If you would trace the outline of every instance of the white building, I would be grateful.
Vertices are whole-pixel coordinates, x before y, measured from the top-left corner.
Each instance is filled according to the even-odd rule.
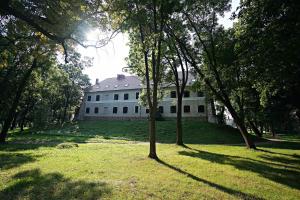
[[[100,82],[96,79],[96,84],[92,86],[85,91],[84,98],[80,110],[79,119],[104,119],[102,118],[111,119],[109,118],[118,119],[132,119],[147,118],[149,110],[139,103],[139,98],[143,85],[137,76],[133,76],[117,75],[117,77],[106,79]],[[182,115],[183,117],[198,118],[202,120],[206,120],[209,118],[205,98],[202,92],[196,92],[191,90],[191,86],[193,83],[193,77],[190,75],[183,98]],[[158,109],[162,117],[167,118],[176,117],[177,107],[176,105],[177,97],[175,86],[171,86],[164,89],[164,97],[159,103]]]

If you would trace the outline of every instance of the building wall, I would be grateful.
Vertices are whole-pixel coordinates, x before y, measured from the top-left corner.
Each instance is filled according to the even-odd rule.
[[[136,92],[142,93],[139,89],[133,89],[131,90],[119,90],[113,91],[91,92],[86,92],[84,98],[79,119],[87,119],[114,118],[119,119],[130,118],[147,118],[148,114],[146,111],[146,107],[141,106],[138,99],[136,99]],[[182,117],[194,117],[207,118],[207,107],[205,101],[205,97],[198,97],[196,92],[192,92],[191,90],[187,89],[190,93],[190,97],[183,97]],[[164,98],[160,101],[159,106],[163,106],[163,113],[160,114],[164,117],[176,117],[176,113],[171,113],[171,106],[176,106],[176,105],[177,98],[170,98],[170,91],[175,91],[175,88],[171,88],[165,92]],[[198,106],[204,106],[204,112],[198,112]],[[190,112],[184,112],[184,106],[190,106]],[[118,100],[114,100],[114,94],[118,94],[119,96]],[[127,113],[123,113],[123,107],[127,107],[128,109]],[[124,100],[124,94],[128,94],[128,100]],[[117,107],[117,113],[113,113],[113,107]],[[100,95],[99,101],[96,101],[96,95]],[[138,113],[135,112],[135,107],[138,106]],[[94,113],[96,106],[98,109],[98,113]],[[88,102],[88,96],[91,96],[91,100]],[[87,108],[89,108],[89,113],[85,113]],[[176,107],[176,112],[178,108]]]

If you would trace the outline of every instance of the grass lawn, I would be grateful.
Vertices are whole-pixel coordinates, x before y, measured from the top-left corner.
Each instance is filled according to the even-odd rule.
[[[0,146],[0,200],[19,199],[159,199],[280,199],[300,199],[300,136],[279,136],[285,139],[271,142],[261,141],[257,144],[259,150],[255,151],[246,149],[242,144],[242,138],[236,130],[226,127],[221,127],[204,122],[188,121],[184,122],[184,140],[189,148],[174,146],[175,136],[175,121],[158,121],[158,140],[157,151],[160,161],[155,161],[147,158],[149,146],[147,142],[147,123],[143,121],[89,121],[68,125],[63,128],[37,132],[28,130],[24,133],[10,133],[8,143]]]

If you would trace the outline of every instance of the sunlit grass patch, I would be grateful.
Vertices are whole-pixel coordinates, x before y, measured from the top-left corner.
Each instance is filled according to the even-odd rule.
[[[246,150],[237,131],[227,127],[221,127],[201,122],[185,122],[184,131],[187,148],[174,145],[174,122],[170,121],[158,122],[158,137],[157,152],[160,160],[156,161],[148,158],[147,126],[147,122],[83,122],[71,125],[79,126],[79,135],[66,134],[62,128],[60,135],[56,130],[47,130],[42,133],[11,134],[8,144],[0,145],[0,199],[121,199],[261,199],[300,199],[300,145],[296,142],[275,142],[258,144],[258,151]],[[57,146],[63,146],[75,143],[78,147],[58,149]],[[65,126],[68,130],[72,127]]]

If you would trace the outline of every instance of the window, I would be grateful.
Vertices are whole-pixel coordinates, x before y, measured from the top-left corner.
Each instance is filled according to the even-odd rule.
[[[114,100],[118,100],[119,95],[118,94],[114,94]]]
[[[190,97],[190,91],[184,91],[184,97]]]
[[[129,95],[127,94],[129,93],[125,93],[124,96],[124,100],[128,100]]]
[[[128,113],[128,107],[123,107],[123,113]]]
[[[147,113],[149,113],[149,109],[147,107],[146,112]]]
[[[202,91],[198,91],[197,94],[198,97],[203,97],[204,95]]]
[[[135,113],[138,113],[139,107],[137,106],[135,106]]]
[[[104,107],[103,112],[105,115],[108,114],[108,107]]]
[[[185,105],[184,108],[184,113],[190,113],[190,106],[189,105]]]
[[[115,115],[118,111],[118,107],[113,107],[113,112]]]
[[[171,91],[170,96],[172,98],[176,98],[176,91]]]
[[[96,95],[96,101],[100,101],[100,95]]]
[[[176,106],[171,106],[170,109],[171,114],[172,113],[176,113]]]
[[[163,106],[159,106],[159,110],[158,108],[159,112],[159,113],[163,113],[164,111],[164,107]]]
[[[94,113],[98,113],[99,112],[99,108],[97,107],[94,108]]]
[[[139,99],[139,92],[136,92],[136,99]]]
[[[87,101],[91,101],[91,96],[88,96],[87,99]]]
[[[90,108],[86,108],[86,112],[87,114],[90,113]]]
[[[199,105],[198,108],[198,113],[203,113],[204,111],[204,105]]]

